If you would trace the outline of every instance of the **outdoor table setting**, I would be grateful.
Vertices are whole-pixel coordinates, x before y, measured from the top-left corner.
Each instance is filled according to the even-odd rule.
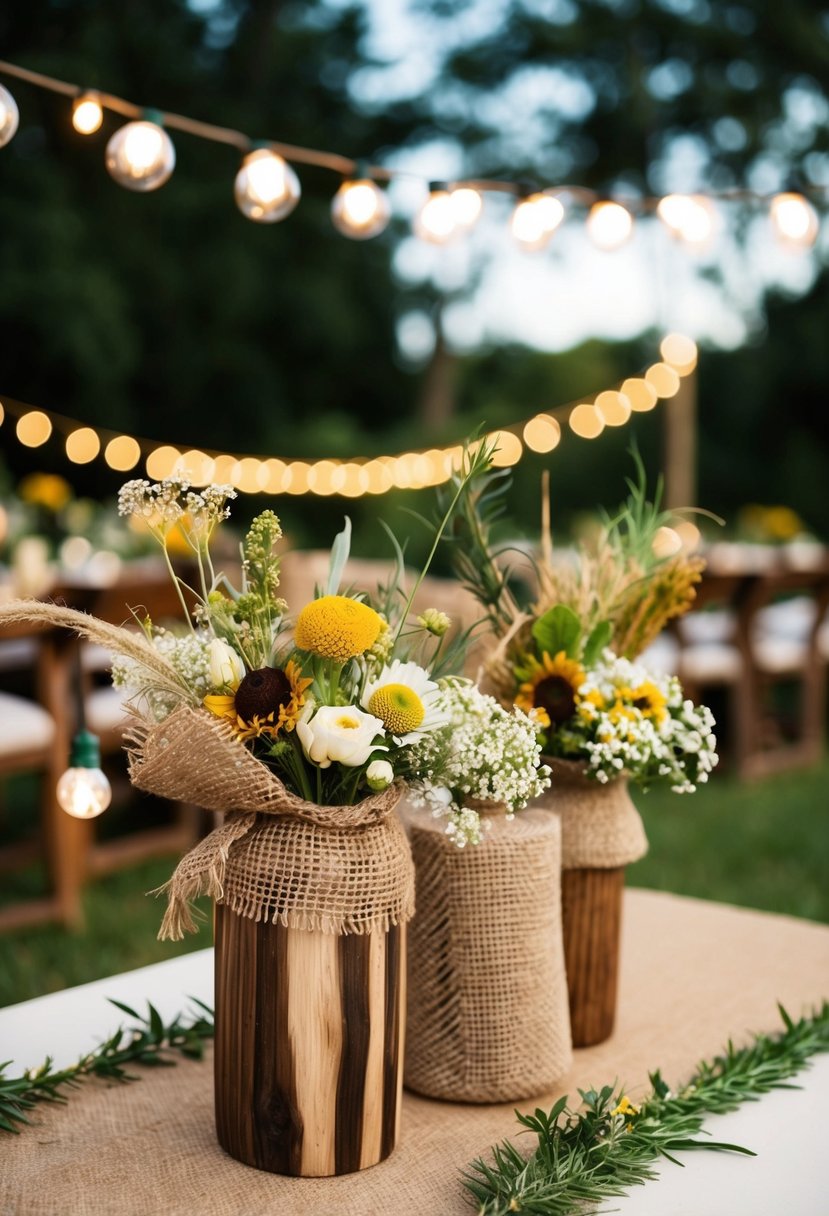
[[[126,7],[32,0],[0,22],[0,257],[4,354],[0,401],[0,1216],[371,1216],[389,1213],[561,1216],[817,1216],[827,1206],[822,1161],[829,1074],[829,887],[826,880],[829,570],[825,397],[829,308],[826,14],[800,0],[771,15],[758,0],[718,6],[695,0],[495,0],[452,7],[439,0],[204,0]]]

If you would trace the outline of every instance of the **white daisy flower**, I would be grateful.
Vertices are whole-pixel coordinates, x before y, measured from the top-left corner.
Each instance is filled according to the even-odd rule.
[[[447,723],[442,691],[437,683],[430,679],[428,672],[415,663],[395,660],[390,664],[386,664],[377,676],[367,682],[361,702],[363,708],[383,722],[385,728],[398,744],[410,744]]]

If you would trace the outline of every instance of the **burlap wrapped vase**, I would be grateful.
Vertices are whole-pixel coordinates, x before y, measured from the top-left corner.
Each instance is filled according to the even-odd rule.
[[[235,738],[229,725],[203,711],[182,708],[156,727],[137,726],[131,737],[131,778],[138,787],[224,812],[226,821],[182,859],[167,888],[169,903],[161,936],[178,937],[193,924],[188,900],[203,892],[215,898],[215,1095],[218,1141],[231,1156],[261,1170],[306,1177],[342,1174],[372,1166],[389,1155],[397,1139],[402,1089],[405,998],[406,924],[414,911],[414,871],[407,839],[394,811],[401,792],[393,786],[350,807],[318,806],[296,797]]]
[[[642,820],[630,797],[624,775],[603,784],[588,776],[586,764],[554,758],[545,759],[553,771],[552,786],[536,803],[558,813],[562,834],[562,921],[573,1044],[578,1048],[602,1042],[612,1034],[616,1014],[624,867],[644,856],[648,848]]]
[[[560,918],[560,829],[558,820],[542,811],[525,810],[508,822],[502,810],[488,815],[490,826],[481,845],[459,849],[445,833],[444,825],[421,811],[408,814],[416,876],[418,909],[410,928],[407,1043],[405,1061],[406,1087],[431,1097],[479,1103],[519,1100],[547,1091],[570,1068],[571,1048]]]

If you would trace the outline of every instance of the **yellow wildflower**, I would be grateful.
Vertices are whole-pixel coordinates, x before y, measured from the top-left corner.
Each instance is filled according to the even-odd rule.
[[[584,670],[576,660],[569,659],[562,649],[552,658],[545,650],[540,661],[531,656],[528,662],[530,676],[521,686],[515,701],[516,706],[528,713],[534,709],[543,709],[552,725],[558,726],[572,718],[579,703],[578,691],[585,678]]]
[[[295,630],[295,643],[299,649],[309,651],[339,663],[362,654],[373,646],[381,631],[383,623],[379,615],[367,605],[345,596],[329,595],[312,601],[302,609],[297,618]]]

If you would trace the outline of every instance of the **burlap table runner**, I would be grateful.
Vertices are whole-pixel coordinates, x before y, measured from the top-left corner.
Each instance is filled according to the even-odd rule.
[[[408,824],[416,875],[418,913],[410,925],[405,1085],[429,1097],[481,1103],[519,1100],[549,1089],[571,1066],[572,1053],[561,921],[561,831],[558,817],[539,810],[524,810],[508,822],[504,810],[485,813],[489,827],[480,846],[459,849],[446,834],[442,823],[415,811]]]
[[[4,1216],[263,1216],[281,1213],[290,1216],[470,1216],[459,1185],[459,1169],[497,1140],[518,1131],[511,1105],[470,1108],[405,1095],[401,1142],[388,1161],[363,1173],[325,1181],[288,1179],[251,1170],[227,1157],[215,1142],[212,1107],[212,1068],[204,1061],[141,1074],[142,1081],[122,1088],[91,1084],[71,1097],[69,1107],[41,1108],[35,1113],[36,1125],[0,1141],[0,1213]],[[634,1096],[647,1086],[647,1071],[659,1065],[670,1082],[686,1078],[700,1058],[720,1051],[731,1034],[740,1043],[750,1031],[778,1028],[777,999],[795,1016],[819,1003],[829,989],[829,927],[650,892],[630,891],[626,894],[620,1009],[615,1036],[599,1046],[576,1052],[573,1067],[554,1093],[522,1106],[549,1105],[557,1094],[620,1079]]]
[[[553,775],[551,787],[532,804],[560,813],[562,829],[562,866],[564,870],[590,868],[611,869],[628,865],[642,858],[647,852],[648,844],[641,818],[630,796],[626,779],[622,777],[604,784],[587,776],[585,763],[545,757],[545,762],[551,767]]]

